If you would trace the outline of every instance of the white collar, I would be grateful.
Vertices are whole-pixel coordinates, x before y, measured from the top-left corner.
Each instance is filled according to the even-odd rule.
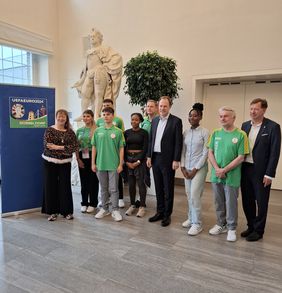
[[[164,117],[160,116],[159,117],[160,120],[165,121],[163,120],[168,120],[168,119],[170,115],[170,112],[168,115]]]
[[[262,122],[258,124],[254,124],[252,120],[251,122],[251,125],[254,127],[260,127],[262,125],[263,121]]]

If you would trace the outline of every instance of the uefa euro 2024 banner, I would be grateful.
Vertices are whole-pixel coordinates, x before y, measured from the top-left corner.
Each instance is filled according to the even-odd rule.
[[[10,128],[45,128],[48,126],[47,105],[47,98],[39,98],[17,97],[9,97],[10,121]]]

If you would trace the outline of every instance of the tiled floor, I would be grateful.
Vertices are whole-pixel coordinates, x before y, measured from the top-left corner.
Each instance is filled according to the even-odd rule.
[[[94,216],[80,213],[80,197],[77,187],[74,192],[75,210],[75,219],[70,221],[60,218],[55,222],[48,222],[46,216],[39,213],[27,214],[15,217],[3,218],[0,223],[0,292],[49,292],[107,292],[123,293],[132,292],[277,292],[282,292],[282,192],[272,191],[267,228],[264,239],[256,243],[249,243],[240,238],[234,243],[226,242],[226,235],[214,236],[208,235],[208,230],[215,222],[215,217],[210,185],[208,183],[203,198],[204,231],[194,238],[187,235],[187,230],[181,227],[181,222],[186,219],[186,199],[183,186],[177,186],[172,224],[168,227],[161,227],[159,223],[148,223],[148,217],[154,214],[155,200],[153,196],[148,196],[146,217],[141,219],[134,216],[125,216],[123,209],[124,220],[117,224],[110,216],[96,221]],[[240,204],[238,234],[246,227]],[[125,199],[128,205],[129,200],[127,195]]]

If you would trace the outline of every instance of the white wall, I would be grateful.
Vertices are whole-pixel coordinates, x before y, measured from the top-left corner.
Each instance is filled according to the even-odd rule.
[[[111,46],[122,54],[125,63],[132,57],[147,50],[157,50],[160,54],[174,58],[178,64],[178,72],[183,89],[180,93],[180,99],[175,102],[173,111],[185,120],[185,126],[187,127],[186,117],[193,101],[192,92],[192,76],[196,75],[264,70],[282,68],[282,1],[278,0],[263,1],[259,0],[213,0],[178,0],[174,1],[164,0],[102,0],[59,0],[59,10],[60,88],[68,108],[73,110],[76,116],[79,111],[79,100],[75,91],[70,89],[71,84],[77,80],[84,62],[84,58],[82,50],[82,36],[86,36],[89,32],[91,27],[96,26],[104,35],[104,43]],[[117,104],[118,114],[124,117],[129,128],[129,123],[127,118],[133,110],[128,104],[128,97],[121,91]]]
[[[132,57],[147,50],[157,50],[160,54],[174,58],[178,64],[178,72],[183,89],[180,93],[180,99],[175,102],[173,112],[186,120],[187,113],[193,101],[192,92],[192,76],[238,72],[261,71],[282,68],[282,1],[278,0],[227,0],[178,0],[174,1],[164,0],[52,0],[0,0],[0,20],[10,23],[36,33],[46,36],[54,41],[54,56],[50,61],[50,85],[56,87],[57,93],[57,107],[65,107],[79,115],[80,103],[75,90],[69,88],[76,81],[85,62],[82,47],[82,36],[86,36],[89,32],[91,27],[96,26],[104,35],[104,43],[109,45],[122,54],[125,63]],[[134,109],[128,103],[128,99],[121,90],[117,105],[119,114],[125,118],[128,128],[129,124],[127,117]]]
[[[77,80],[85,61],[82,48],[82,37],[87,35],[93,26],[99,29],[104,35],[104,43],[111,46],[122,54],[125,63],[131,58],[147,50],[156,50],[162,55],[174,58],[178,64],[178,72],[183,90],[173,107],[173,112],[183,119],[185,127],[187,127],[187,113],[193,103],[192,90],[192,77],[196,75],[205,75],[282,69],[282,0],[212,0],[178,0],[174,1],[166,0],[27,0],[0,0],[0,19],[34,32],[44,35],[54,40],[55,54],[50,63],[50,85],[56,87],[57,93],[57,106],[66,108],[74,112],[74,116],[80,114],[80,101],[75,90],[69,88]],[[126,127],[129,127],[129,114],[139,108],[133,109],[128,103],[128,99],[121,90],[117,103],[117,113],[125,118]]]

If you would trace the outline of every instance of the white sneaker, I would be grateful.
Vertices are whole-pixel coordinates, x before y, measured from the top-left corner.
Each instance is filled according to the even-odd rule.
[[[187,220],[182,223],[182,227],[185,228],[190,228],[192,224],[188,218]]]
[[[109,211],[107,211],[102,208],[101,208],[97,214],[95,216],[96,219],[99,219],[104,217],[110,214]]]
[[[131,205],[125,213],[127,216],[131,216],[134,212],[136,208],[134,205]]]
[[[86,212],[89,213],[93,213],[95,210],[96,209],[92,206],[88,206]]]
[[[136,215],[136,216],[141,218],[144,217],[145,213],[146,213],[145,208],[146,207],[140,207],[137,214]]]
[[[112,215],[113,219],[118,222],[121,221],[122,221],[122,217],[119,211],[118,210],[114,210],[111,215]]]
[[[193,224],[192,225],[188,232],[188,235],[193,236],[195,236],[199,234],[203,229],[201,225]]]
[[[237,240],[236,234],[236,230],[228,230],[227,239],[227,241],[234,242]]]
[[[118,205],[120,208],[124,208],[125,204],[123,199],[119,199]]]
[[[86,212],[87,208],[87,206],[81,206],[81,212],[84,213]]]
[[[216,224],[214,227],[209,230],[209,234],[214,235],[218,235],[224,233],[228,232],[227,231],[227,230],[226,226],[220,226]]]

